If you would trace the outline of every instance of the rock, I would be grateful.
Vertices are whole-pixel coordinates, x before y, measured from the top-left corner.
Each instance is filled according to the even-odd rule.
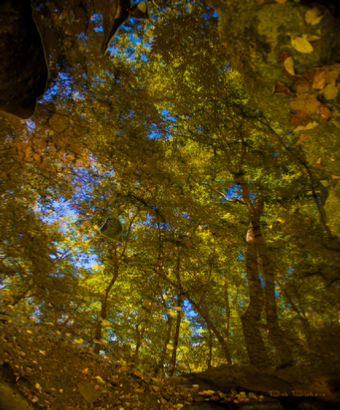
[[[32,15],[32,10],[29,1],[25,0],[2,0],[0,3],[0,53],[1,57],[0,70],[0,110],[11,115],[24,119],[31,117],[34,113],[37,99],[44,94],[48,77],[48,71],[43,46],[39,33]]]

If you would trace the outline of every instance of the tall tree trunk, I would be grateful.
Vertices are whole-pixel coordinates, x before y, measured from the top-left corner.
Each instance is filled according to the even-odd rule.
[[[259,276],[258,270],[257,257],[253,227],[251,222],[247,232],[246,243],[246,270],[250,302],[246,311],[241,317],[241,319],[246,346],[251,365],[258,366],[269,366],[270,362],[264,343],[259,326],[259,322],[264,305],[263,291]]]
[[[265,280],[265,304],[267,324],[269,331],[269,335],[275,347],[276,352],[280,359],[282,365],[284,365],[293,362],[293,357],[290,349],[286,341],[284,333],[279,324],[277,310],[275,292],[275,281],[273,265],[264,237],[262,235],[260,227],[258,223],[254,223],[254,232],[256,240],[256,248],[261,259]]]
[[[265,280],[265,305],[267,324],[269,331],[269,335],[274,345],[276,352],[280,359],[282,365],[287,364],[293,361],[293,357],[290,349],[285,340],[284,333],[280,327],[277,314],[275,292],[275,279],[273,266],[270,254],[260,228],[260,220],[262,212],[264,208],[264,198],[260,195],[257,200],[256,206],[254,207],[251,200],[247,184],[242,173],[239,173],[235,178],[235,182],[241,186],[243,198],[247,205],[251,220],[256,247],[256,250],[260,257],[262,263]]]
[[[136,346],[133,358],[133,362],[136,364],[138,364],[139,358],[139,350],[142,344],[143,340],[143,336],[145,331],[145,327],[143,325],[139,331],[139,324],[137,324],[136,327],[136,337],[137,339]]]
[[[209,335],[209,354],[207,363],[208,369],[211,369],[212,361],[212,333],[210,329],[208,329]]]
[[[176,324],[173,348],[170,366],[169,375],[172,377],[176,368],[176,360],[178,344],[180,332],[180,328],[182,315],[181,311],[177,312]],[[177,305],[177,306],[181,308],[182,304],[182,296],[178,294]]]
[[[157,376],[161,369],[163,373],[164,371],[164,366],[167,350],[167,345],[169,344],[171,336],[172,326],[172,317],[169,315],[167,315],[167,330],[166,337],[164,341],[164,344],[160,359],[157,364],[154,371],[155,375]]]
[[[226,278],[224,281],[224,297],[225,301],[226,317],[225,339],[225,340],[228,345],[229,341],[229,336],[230,328],[229,330],[230,323],[230,319],[231,311],[229,302],[229,298],[228,281]]]
[[[115,254],[113,258],[111,256],[111,260],[113,260],[113,266],[114,266],[112,278],[108,285],[104,290],[101,295],[101,310],[99,319],[96,326],[95,335],[95,341],[100,342],[102,335],[102,321],[106,319],[107,315],[107,302],[109,294],[114,284],[118,277],[119,273],[119,264],[117,256],[117,248],[115,245]],[[93,353],[99,354],[100,350],[100,344],[95,342],[93,349]]]

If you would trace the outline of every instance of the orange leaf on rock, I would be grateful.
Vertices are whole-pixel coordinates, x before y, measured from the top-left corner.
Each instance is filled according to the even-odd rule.
[[[318,113],[321,117],[323,121],[327,121],[328,119],[332,117],[333,114],[331,110],[329,110],[326,106],[320,105],[322,106],[318,107]]]
[[[297,95],[295,99],[293,99],[290,103],[290,108],[294,110],[303,111],[309,114],[315,113],[321,104],[314,93],[309,93],[307,92],[299,94],[297,90]]]
[[[303,142],[308,138],[309,138],[309,135],[307,134],[300,134],[300,135],[297,142],[294,144],[297,146],[301,144]]]
[[[321,157],[318,158],[313,161],[313,166],[317,168],[321,168],[320,169],[324,168],[324,165],[322,165],[322,161]]]
[[[340,63],[339,63],[332,65],[328,67],[329,69],[329,81],[333,80],[337,80],[338,77],[340,73]]]
[[[323,89],[328,81],[329,76],[328,75],[328,70],[324,70],[317,73],[314,79],[313,84],[313,88],[315,89],[319,89],[319,90]]]
[[[325,70],[325,68],[312,68],[306,69],[304,73],[304,77],[312,84],[313,89],[323,89],[329,80],[329,75],[328,66]]]
[[[299,110],[298,110],[296,114],[292,114],[291,112],[290,119],[291,123],[294,127],[301,126],[305,126],[310,122],[310,118],[309,116],[306,112]]]
[[[282,94],[286,95],[291,94],[291,92],[287,86],[285,84],[278,81],[276,81],[275,85],[274,83],[273,94]]]

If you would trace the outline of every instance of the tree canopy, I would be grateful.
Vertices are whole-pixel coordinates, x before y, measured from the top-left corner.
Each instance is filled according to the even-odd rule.
[[[1,116],[0,167],[1,295],[5,304],[25,323],[32,323],[68,335],[80,345],[96,353],[135,363],[144,371],[170,375],[195,372],[225,363],[275,367],[331,360],[332,346],[326,355],[317,357],[319,331],[340,321],[339,250],[335,229],[328,224],[323,211],[324,189],[318,177],[318,168],[310,165],[294,134],[274,122],[263,113],[250,107],[241,76],[229,67],[224,48],[219,38],[217,13],[200,1],[168,1],[150,3],[151,21],[127,21],[113,38],[107,55],[100,54],[102,20],[95,11],[88,20],[86,30],[78,38],[66,30],[70,17],[61,14],[58,29],[63,31],[63,43],[74,42],[60,57],[51,51],[51,58],[60,58],[60,66],[34,116],[27,121]],[[102,226],[109,217],[108,224],[119,221],[119,238],[105,236]],[[92,12],[88,3],[84,10]]]

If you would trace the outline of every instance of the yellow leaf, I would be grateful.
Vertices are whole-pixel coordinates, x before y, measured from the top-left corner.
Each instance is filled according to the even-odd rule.
[[[29,334],[32,334],[32,331],[29,330],[25,331]]]
[[[177,314],[178,313],[171,310],[167,312],[169,313],[168,314],[172,316],[173,317],[175,317]]]
[[[38,402],[38,400],[39,400],[37,396],[34,396],[31,401],[34,402]]]
[[[300,134],[300,135],[297,142],[294,144],[297,146],[299,145],[306,140],[309,136],[308,134]]]
[[[173,307],[173,309],[177,311],[181,311],[183,309],[180,307]]]
[[[321,39],[321,37],[316,35],[308,34],[303,34],[302,37],[308,41],[310,42],[315,41]]]
[[[307,10],[305,14],[305,20],[307,24],[315,25],[319,23],[323,17],[320,10],[316,7],[314,7],[314,8]]]
[[[339,89],[336,84],[336,82],[337,81],[333,80],[328,84],[327,84],[325,88],[323,89],[322,93],[325,98],[325,99],[329,100],[334,99],[337,97],[339,90]]]
[[[298,133],[296,132],[312,129],[319,125],[318,124],[316,121],[314,121],[309,123],[305,126],[299,126],[294,129],[294,133]]]
[[[84,340],[80,338],[81,339],[75,339],[74,342],[80,344],[84,342]]]
[[[292,37],[291,39],[291,43],[294,49],[295,49],[299,52],[304,53],[310,53],[314,51],[313,47],[312,46],[309,42],[309,41],[302,37],[295,37],[297,38]]]
[[[172,345],[168,344],[167,347],[168,350],[173,350],[174,349]]]
[[[284,60],[284,65],[287,72],[292,75],[295,76],[294,66],[294,62],[292,57],[290,56]]]
[[[44,351],[40,350],[39,351],[42,355],[46,356],[46,353]]]

